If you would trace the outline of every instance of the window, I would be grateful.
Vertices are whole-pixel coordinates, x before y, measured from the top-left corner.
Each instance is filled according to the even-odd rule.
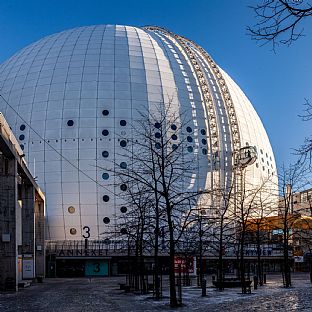
[[[193,141],[192,137],[188,136],[187,139],[187,141],[191,143]]]
[[[124,235],[127,234],[127,229],[125,228],[121,228],[120,232],[122,232],[120,233]]]
[[[108,136],[109,135],[109,131],[106,129],[105,128],[102,132],[103,137],[104,136]]]
[[[121,140],[120,143],[121,148],[122,147],[126,147],[127,143],[125,140]]]
[[[22,133],[19,137],[19,140],[24,140],[25,139],[25,135],[23,134]]]
[[[109,196],[108,195],[104,195],[103,197],[103,201],[106,202],[110,201],[109,200]]]
[[[301,193],[301,202],[307,202],[308,200],[308,195],[305,191],[305,193]]]
[[[160,123],[156,122],[155,124],[155,128],[160,129],[161,125]]]
[[[74,121],[72,120],[68,120],[67,123],[68,126],[73,126],[74,125]]]
[[[102,154],[103,157],[106,158],[109,156],[109,152],[107,151],[103,151]]]
[[[126,126],[127,122],[124,120],[120,120],[120,125],[122,126]]]
[[[206,130],[205,129],[201,129],[201,133],[202,135],[206,135]]]
[[[109,178],[109,174],[107,173],[103,173],[102,176],[103,180],[108,180]]]
[[[24,131],[26,127],[23,123],[20,127],[20,130],[23,131]]]
[[[103,116],[108,116],[109,115],[109,111],[107,110],[103,110],[102,112]]]
[[[103,220],[104,224],[109,224],[110,222],[110,218],[108,217],[104,217]]]
[[[71,236],[72,235],[76,235],[77,231],[75,228],[71,228],[70,231]]]
[[[72,214],[75,213],[75,207],[71,206],[68,207],[68,212]]]
[[[177,144],[173,144],[172,147],[173,150],[175,150],[179,147],[178,146]]]
[[[125,184],[121,184],[120,187],[121,191],[126,191],[127,189],[127,185]]]
[[[191,127],[187,127],[186,130],[189,134],[190,133],[192,132],[192,128]]]
[[[127,169],[127,163],[125,162],[121,162],[120,164],[120,168],[123,169]]]
[[[160,137],[161,139],[161,133],[160,132],[156,132],[155,135],[155,137],[159,139]]]
[[[188,146],[187,149],[189,153],[193,152],[193,147],[192,146]]]
[[[123,206],[120,208],[121,213],[126,213],[127,211],[127,207]]]
[[[171,129],[175,131],[177,128],[178,127],[174,124],[172,124],[171,127]]]
[[[205,149],[202,149],[202,153],[203,155],[207,155],[207,149],[203,148]]]
[[[207,144],[207,140],[206,139],[202,139],[202,144],[205,145]]]
[[[24,145],[22,144],[21,143],[20,147],[23,151],[24,149]]]
[[[170,137],[174,140],[177,140],[177,136],[178,135],[174,134]]]

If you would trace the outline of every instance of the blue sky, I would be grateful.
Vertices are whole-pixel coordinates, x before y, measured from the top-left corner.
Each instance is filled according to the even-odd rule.
[[[312,90],[310,86],[312,67],[311,57],[312,51],[312,18],[305,23],[305,36],[290,47],[280,47],[275,54],[271,51],[270,46],[260,47],[246,35],[246,26],[255,23],[254,14],[247,6],[254,4],[258,0],[134,0],[130,1],[122,0],[117,1],[99,0],[47,0],[1,0],[0,5],[0,63],[23,47],[47,35],[73,27],[96,24],[122,24],[135,26],[154,25],[165,27],[198,43],[214,58],[217,63],[231,75],[250,99],[261,118],[269,135],[278,166],[295,158],[292,150],[300,145],[306,136],[312,133],[311,123],[302,122],[298,116],[303,110],[304,98],[312,99]]]

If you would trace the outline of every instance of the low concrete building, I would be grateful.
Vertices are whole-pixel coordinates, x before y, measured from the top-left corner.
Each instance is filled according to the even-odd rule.
[[[2,113],[0,113],[0,289],[5,289],[18,290],[18,284],[25,280],[32,280],[38,277],[43,277],[45,272],[45,252],[44,243],[45,237],[44,233],[45,229],[45,200],[44,195],[38,186],[35,180],[30,173],[27,167],[22,149],[13,134]]]

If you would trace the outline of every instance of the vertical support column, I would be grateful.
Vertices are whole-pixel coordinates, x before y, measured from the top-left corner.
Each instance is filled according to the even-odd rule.
[[[45,220],[44,216],[45,208],[44,202],[39,199],[36,199],[35,206],[35,259],[36,277],[44,277],[45,275],[45,245],[44,247],[45,241]]]
[[[35,188],[30,184],[23,182],[21,188],[22,212],[22,238],[23,270],[23,279],[33,279],[35,276]]]
[[[15,159],[9,159],[2,154],[0,154],[0,289],[9,289],[17,291],[18,277],[18,268],[17,264],[18,260],[17,235],[17,227],[21,225],[16,225],[17,197],[17,163]]]

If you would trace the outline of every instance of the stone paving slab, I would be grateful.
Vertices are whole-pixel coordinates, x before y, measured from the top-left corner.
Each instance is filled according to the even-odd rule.
[[[164,287],[164,293],[165,299],[158,301],[153,300],[151,295],[141,295],[120,291],[118,283],[124,282],[125,277],[111,277],[107,278],[99,278],[45,279],[43,283],[34,284],[29,288],[23,289],[17,293],[0,293],[0,312],[15,312],[22,311],[29,312],[42,311],[83,312],[101,311],[110,312],[125,311],[129,312],[170,311],[168,295],[168,287]],[[176,311],[220,311],[224,312],[229,311],[239,312],[244,311],[312,311],[312,285],[307,274],[294,274],[293,279],[293,287],[286,289],[282,287],[281,275],[267,276],[268,283],[264,286],[252,291],[251,295],[242,295],[239,288],[225,290],[221,292],[211,287],[207,287],[207,297],[201,297],[201,290],[195,286],[183,287],[183,300],[184,306]],[[209,284],[212,279],[208,277]],[[168,282],[165,277],[164,282]]]

